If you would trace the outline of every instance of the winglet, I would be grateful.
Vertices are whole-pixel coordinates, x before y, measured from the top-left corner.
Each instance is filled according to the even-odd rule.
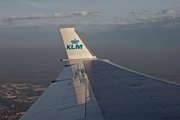
[[[75,28],[62,28],[61,27],[60,32],[62,36],[63,41],[65,46],[66,51],[69,59],[77,59],[90,58],[94,59],[92,58],[96,58],[96,57],[84,43],[80,38],[75,31]]]

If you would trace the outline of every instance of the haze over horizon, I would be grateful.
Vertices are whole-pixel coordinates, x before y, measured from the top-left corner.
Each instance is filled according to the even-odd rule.
[[[35,62],[35,60],[39,60],[39,55],[43,53],[42,58],[46,59],[45,62],[53,62],[57,60],[59,65],[59,59],[66,57],[63,44],[59,32],[59,28],[64,27],[75,27],[78,33],[84,40],[98,58],[104,58],[123,66],[131,69],[146,73],[150,73],[155,72],[155,73],[180,72],[180,55],[180,33],[180,1],[176,0],[168,1],[169,0],[151,1],[146,1],[138,0],[130,2],[123,0],[120,1],[116,0],[109,1],[95,0],[81,1],[83,0],[77,0],[59,1],[55,0],[51,1],[45,0],[31,1],[33,0],[20,0],[16,1],[1,1],[0,10],[0,55],[2,60],[1,64],[8,63],[11,57],[15,60],[18,55],[18,59],[23,60],[27,63],[29,59],[24,58],[23,56],[29,56],[28,53],[34,61],[35,66],[41,62]],[[58,51],[54,54],[51,53],[56,49]],[[9,53],[7,49],[11,50],[13,51]],[[46,52],[51,49],[51,52]],[[51,55],[51,58],[46,56]],[[9,57],[6,57],[8,53]]]

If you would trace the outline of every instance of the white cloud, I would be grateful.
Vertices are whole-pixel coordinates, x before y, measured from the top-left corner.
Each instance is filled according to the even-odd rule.
[[[130,19],[126,19],[125,22],[128,24],[137,24],[135,23],[142,24],[147,24],[145,25],[151,24],[155,24],[159,25],[163,27],[172,27],[178,25],[180,25],[180,15],[178,11],[176,9],[180,7],[175,7],[173,8],[160,10],[160,11],[153,15],[149,10],[144,9],[143,11],[137,12],[133,12],[131,13],[135,16],[134,17]]]
[[[26,16],[22,17],[11,15],[13,16],[7,17],[5,17],[0,21],[5,22],[19,20],[30,20],[39,19],[52,18],[50,19],[57,18],[66,18],[70,17],[83,16],[83,17],[88,16],[97,16],[101,14],[99,12],[95,12],[81,11],[76,11],[78,12],[74,12],[62,13],[63,12],[54,13],[53,16],[46,16],[39,14],[41,15],[33,16]]]
[[[132,14],[137,16],[140,15],[144,14],[144,12],[132,12]]]
[[[97,16],[101,14],[98,12],[92,12],[82,11],[78,11],[73,13],[71,12],[70,12],[66,15],[70,17],[73,16]]]
[[[79,11],[72,14],[74,15],[81,16],[86,16],[90,14],[86,11]]]
[[[163,9],[165,10],[161,10],[161,11],[156,14],[158,15],[165,15],[176,14],[176,12],[172,9]]]
[[[144,15],[149,13],[149,10],[145,9],[144,10],[140,12],[134,11],[131,13],[137,17],[141,15]]]
[[[64,17],[64,14],[60,12],[58,13],[54,13],[54,17]]]
[[[131,12],[133,15],[133,17],[128,17],[124,18],[120,17],[115,17],[111,20],[115,22],[113,23],[118,23],[122,25],[122,24],[127,25],[135,25],[141,27],[141,26],[146,27],[150,27],[154,26],[170,28],[174,27],[178,27],[179,26],[180,28],[180,13],[176,10],[175,9],[177,8],[173,8],[169,9],[165,9],[158,12],[156,14],[152,14],[151,11],[147,10],[145,10],[138,12]]]
[[[12,15],[11,17],[6,17],[3,19],[1,20],[5,22],[7,21],[20,20],[29,20],[38,19],[47,18],[51,18],[49,16],[45,16],[40,14],[41,15],[34,16],[30,16],[20,17]]]

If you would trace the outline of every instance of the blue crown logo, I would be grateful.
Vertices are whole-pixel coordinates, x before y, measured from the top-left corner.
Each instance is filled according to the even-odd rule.
[[[73,39],[75,40],[71,40],[71,43],[74,44],[78,44],[79,40]]]

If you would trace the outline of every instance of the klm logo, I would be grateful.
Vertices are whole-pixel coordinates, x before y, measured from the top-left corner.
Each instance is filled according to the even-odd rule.
[[[71,40],[71,44],[69,45],[67,45],[66,49],[68,50],[81,49],[83,48],[83,44],[78,44],[79,40],[73,39],[75,40]]]

